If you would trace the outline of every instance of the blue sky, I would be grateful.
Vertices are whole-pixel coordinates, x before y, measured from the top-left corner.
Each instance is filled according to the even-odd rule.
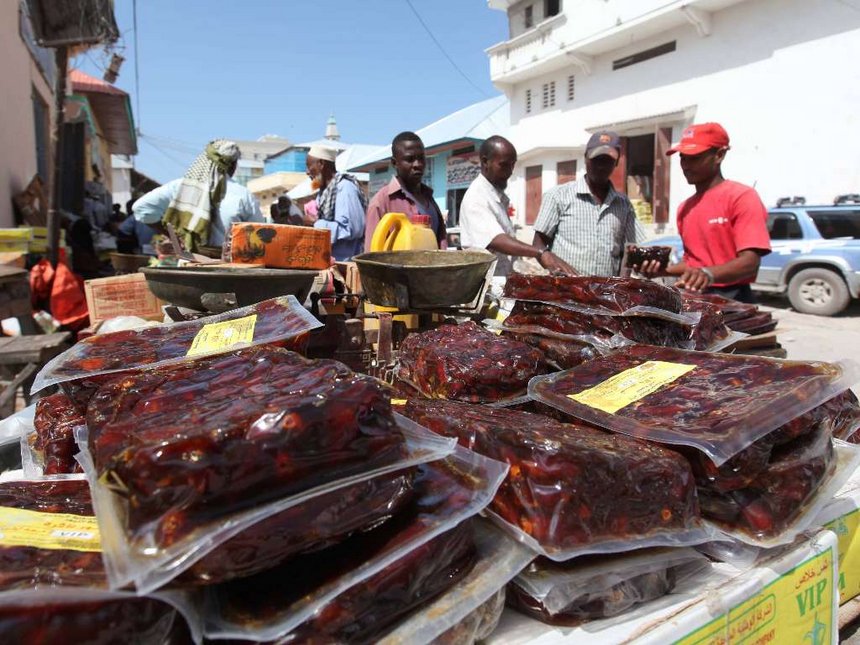
[[[264,134],[276,134],[297,142],[321,138],[329,112],[334,112],[344,142],[385,144],[399,131],[419,128],[462,107],[499,93],[489,81],[488,61],[484,49],[508,37],[505,13],[487,8],[485,0],[411,0],[414,7],[471,83],[464,79],[435,45],[404,0],[313,0],[307,3],[294,0],[137,0],[140,98],[139,126],[142,132],[136,166],[160,182],[179,176],[203,145],[212,138],[255,139]],[[131,94],[135,111],[133,0],[116,0],[116,17],[122,36],[118,46],[126,58],[116,85]],[[74,65],[100,78],[109,56],[100,49],[77,58]]]

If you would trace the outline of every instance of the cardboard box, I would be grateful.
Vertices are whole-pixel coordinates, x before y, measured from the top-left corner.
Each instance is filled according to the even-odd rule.
[[[123,315],[137,316],[147,320],[163,320],[162,304],[166,304],[154,296],[147,285],[145,277],[141,272],[118,276],[85,281],[85,294],[89,311],[91,325],[107,319]]]
[[[337,262],[336,266],[344,280],[347,290],[350,293],[357,294],[362,293],[362,288],[360,276],[356,262]]]
[[[817,517],[816,524],[832,531],[838,536],[839,570],[838,589],[840,593],[840,604],[843,605],[852,599],[860,596],[860,469],[836,495],[831,503],[826,506]]]
[[[307,227],[261,223],[241,223],[233,225],[231,236],[231,262],[262,265],[271,268],[283,268],[324,270],[329,268],[331,263],[331,233],[327,230]]]
[[[0,264],[4,265],[17,267],[22,269],[26,267],[26,254],[22,252],[0,252]]]

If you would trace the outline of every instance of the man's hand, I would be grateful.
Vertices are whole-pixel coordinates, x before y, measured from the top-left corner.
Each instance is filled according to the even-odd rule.
[[[647,260],[640,265],[633,265],[633,270],[647,278],[652,278],[667,275],[666,269],[660,267],[660,262],[657,260]]]
[[[691,291],[702,291],[713,283],[712,275],[707,270],[700,268],[696,268],[688,267],[679,280],[674,285],[680,288],[685,288]]]
[[[578,275],[576,271],[567,263],[556,255],[547,249],[544,249],[538,257],[537,260],[543,268],[553,273],[561,273],[569,275]]]

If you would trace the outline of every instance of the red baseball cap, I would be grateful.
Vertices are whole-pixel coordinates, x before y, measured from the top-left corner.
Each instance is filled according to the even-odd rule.
[[[718,123],[693,124],[684,130],[680,141],[669,149],[666,154],[670,155],[676,152],[692,155],[696,155],[713,148],[729,148],[729,137],[725,129]]]

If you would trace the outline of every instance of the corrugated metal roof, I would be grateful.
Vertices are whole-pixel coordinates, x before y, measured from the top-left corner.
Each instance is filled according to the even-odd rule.
[[[74,93],[86,97],[107,141],[111,154],[120,154],[133,155],[137,153],[137,142],[129,95],[125,92],[106,82],[91,76],[74,68],[68,75]]]
[[[421,138],[428,153],[433,154],[433,148],[442,147],[452,142],[462,139],[484,140],[493,135],[507,136],[510,129],[510,115],[508,98],[503,95],[473,104],[446,116],[416,131]],[[350,171],[365,168],[386,160],[391,156],[390,144],[380,147],[363,158],[358,160],[351,166]]]
[[[69,71],[69,79],[74,92],[94,92],[119,96],[129,96],[126,92],[103,80],[93,77],[78,69],[73,69]]]

